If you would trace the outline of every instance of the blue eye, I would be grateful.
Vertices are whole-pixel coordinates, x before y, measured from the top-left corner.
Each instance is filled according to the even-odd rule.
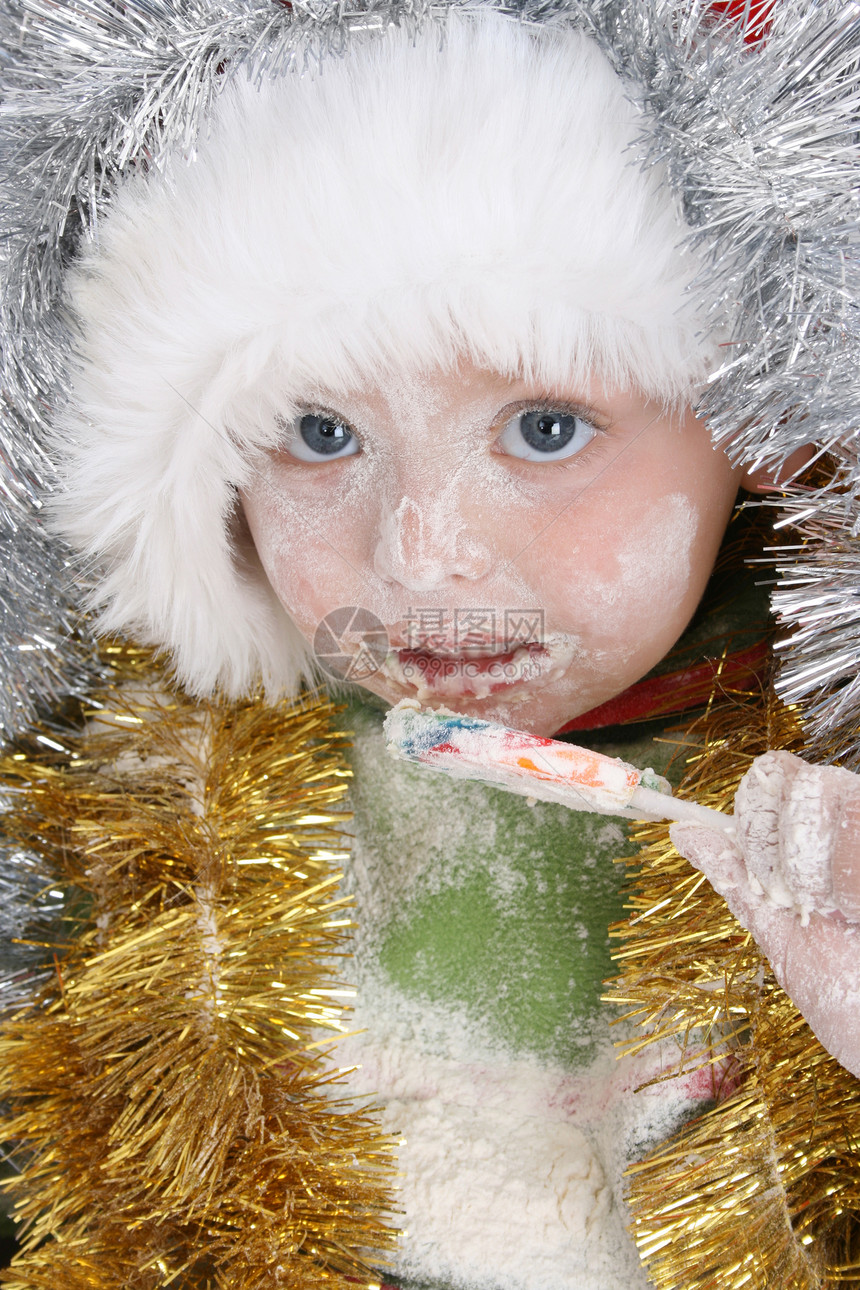
[[[346,421],[336,414],[322,413],[304,413],[292,423],[286,449],[295,458],[302,461],[316,463],[329,461],[336,457],[345,457],[357,454],[360,450],[359,441]]]
[[[596,437],[597,431],[589,422],[574,414],[547,408],[520,412],[507,423],[497,440],[498,447],[506,454],[528,461],[543,462],[571,457],[587,446]]]

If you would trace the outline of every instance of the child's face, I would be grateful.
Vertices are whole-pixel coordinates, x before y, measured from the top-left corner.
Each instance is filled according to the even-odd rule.
[[[363,391],[309,390],[279,449],[268,454],[241,498],[263,567],[278,597],[310,642],[321,619],[339,607],[360,606],[375,613],[388,630],[391,649],[386,663],[363,683],[392,703],[407,695],[547,734],[615,695],[649,671],[675,642],[695,610],[709,575],[737,492],[737,472],[690,411],[672,415],[641,395],[610,390],[595,381],[583,389],[547,389],[462,364],[455,370],[392,378]]]

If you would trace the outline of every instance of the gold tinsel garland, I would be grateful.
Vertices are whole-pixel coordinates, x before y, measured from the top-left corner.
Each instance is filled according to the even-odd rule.
[[[374,1284],[370,1265],[395,1239],[385,1220],[394,1157],[371,1112],[340,1099],[321,1032],[347,1029],[343,989],[335,977],[350,916],[337,890],[346,771],[329,704],[195,703],[171,690],[147,653],[116,644],[111,651],[118,684],[97,698],[86,733],[73,737],[49,728],[0,762],[0,788],[13,804],[3,826],[9,840],[47,856],[67,897],[68,925],[53,950],[56,970],[33,1006],[7,1021],[0,1035],[0,1095],[8,1106],[6,1129],[22,1173],[11,1185],[24,1246],[2,1281],[15,1290],[153,1290],[164,1286],[251,1289],[281,1285],[294,1290]]]
[[[171,691],[146,653],[114,647],[118,686],[100,699],[82,738],[49,727],[0,763],[0,788],[14,803],[4,823],[12,841],[50,857],[67,896],[68,925],[56,944],[54,978],[32,1007],[7,1022],[0,1036],[0,1079],[23,1174],[12,1185],[25,1235],[23,1252],[2,1280],[16,1290],[134,1290],[346,1286],[374,1283],[369,1266],[394,1240],[386,1221],[392,1147],[369,1114],[338,1100],[318,1031],[346,1026],[334,972],[348,915],[336,890],[345,770],[328,705],[194,703]],[[663,825],[640,829],[642,872],[633,885],[614,997],[644,1032],[631,1049],[671,1037],[679,1043],[681,1069],[709,1060],[714,1066],[717,1103],[630,1171],[630,1204],[635,1238],[652,1280],[662,1290],[807,1290],[860,1285],[860,1084],[825,1053],[771,975],[758,949],[707,884],[671,847]],[[681,791],[724,810],[749,762],[767,747],[800,747],[795,716],[768,694],[756,705],[746,695],[711,710],[689,737],[692,765]]]
[[[662,1290],[827,1290],[860,1285],[860,1082],[825,1052],[774,977],[755,943],[708,884],[671,846],[666,825],[647,825],[636,832],[643,846],[630,889],[631,918],[611,930],[624,941],[615,956],[622,969],[610,997],[644,1033],[624,1048],[634,1051],[658,1039],[675,1039],[679,1048],[678,1071],[712,1063],[716,1103],[630,1170],[629,1191],[633,1235],[654,1284]],[[757,701],[748,695],[728,696],[688,733],[689,770],[679,792],[717,809],[730,811],[738,782],[754,758],[770,747],[803,751],[797,715],[767,692]]]

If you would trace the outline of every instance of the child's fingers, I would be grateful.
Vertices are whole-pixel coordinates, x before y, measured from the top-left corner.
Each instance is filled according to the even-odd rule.
[[[853,921],[860,922],[860,780],[845,794],[836,825],[832,862],[832,877],[834,900],[845,917]]]
[[[797,912],[777,905],[765,895],[757,893],[747,876],[744,860],[736,846],[721,833],[697,826],[674,824],[669,833],[677,850],[707,877],[742,925],[752,933],[779,981],[824,1047],[851,1072],[860,1076],[860,928],[838,915],[827,917],[814,913],[804,922]]]
[[[677,850],[695,868],[704,873],[711,885],[724,899],[737,918],[746,926],[754,907],[762,898],[752,890],[743,857],[734,842],[723,832],[689,824],[675,823],[670,826],[670,837]]]
[[[720,833],[695,826],[674,824],[670,829],[670,837],[677,850],[697,869],[704,873],[714,890],[724,898],[730,910],[744,927],[751,932],[770,961],[778,977],[782,980],[789,950],[796,943],[796,932],[806,932],[806,926],[797,912],[775,903],[748,874],[745,860],[735,844]]]
[[[777,905],[759,888],[755,880],[750,880],[744,858],[733,841],[718,832],[692,825],[675,824],[670,827],[670,837],[677,850],[697,869],[704,873],[714,890],[724,898],[731,911],[743,926],[751,931],[776,970],[781,967],[789,930],[796,924],[800,929],[802,920],[793,911]]]
[[[836,767],[813,765],[785,751],[774,751],[757,758],[739,786],[734,803],[738,846],[744,857],[753,888],[765,892],[773,904],[795,910],[808,920],[810,914],[839,912],[852,919],[860,916],[860,867],[855,860],[860,849],[860,780],[849,771]]]

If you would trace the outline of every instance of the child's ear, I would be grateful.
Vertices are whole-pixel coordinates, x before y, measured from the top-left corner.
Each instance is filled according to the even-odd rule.
[[[814,445],[808,444],[796,449],[777,470],[761,468],[745,471],[740,477],[740,487],[751,493],[762,493],[780,489],[785,481],[791,479],[811,461],[816,452]]]

